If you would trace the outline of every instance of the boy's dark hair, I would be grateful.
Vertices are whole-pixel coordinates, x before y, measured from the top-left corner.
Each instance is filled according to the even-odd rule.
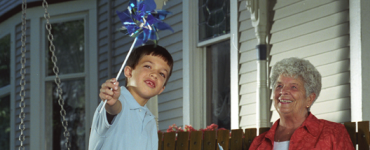
[[[161,57],[167,63],[170,68],[170,71],[164,84],[165,86],[172,73],[173,65],[173,59],[170,53],[164,48],[158,45],[150,44],[148,45],[146,45],[138,47],[131,52],[131,54],[128,59],[126,65],[131,67],[132,69],[136,69],[135,68],[142,57],[146,55],[149,55]],[[127,88],[127,79],[125,85]]]

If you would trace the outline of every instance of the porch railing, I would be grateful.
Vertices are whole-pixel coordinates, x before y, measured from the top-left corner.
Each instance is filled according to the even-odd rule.
[[[256,136],[256,131],[255,127],[250,129],[244,129],[246,130],[239,129],[231,130],[231,132],[228,130],[208,131],[198,131],[186,132],[182,132],[174,133],[176,132],[162,133],[158,133],[159,141],[159,150],[219,150],[217,142],[222,146],[224,150],[248,150],[251,143]],[[370,141],[369,134],[369,121],[357,122],[358,132],[356,132],[356,122],[349,122],[344,124],[351,138],[353,144],[355,147],[357,143],[360,150],[364,149],[369,150],[369,145]],[[262,133],[269,130],[269,128],[260,128],[260,133]]]

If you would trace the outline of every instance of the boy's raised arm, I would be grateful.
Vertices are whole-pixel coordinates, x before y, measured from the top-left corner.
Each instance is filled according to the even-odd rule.
[[[117,115],[122,109],[122,105],[120,101],[118,99],[115,104],[111,106],[109,104],[105,106],[106,112],[111,115]]]
[[[122,109],[122,105],[120,101],[118,99],[120,95],[120,92],[121,90],[119,86],[119,82],[117,82],[115,78],[113,78],[106,81],[106,82],[102,84],[100,91],[99,97],[104,101],[107,100],[107,105],[105,105],[106,112],[111,115],[117,115]]]

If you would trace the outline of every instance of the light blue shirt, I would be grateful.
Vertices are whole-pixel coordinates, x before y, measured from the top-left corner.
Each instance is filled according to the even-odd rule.
[[[94,114],[91,131],[89,142],[89,150],[145,150],[158,149],[158,137],[156,123],[153,115],[146,106],[142,106],[138,104],[131,94],[125,87],[121,87],[121,94],[119,99],[122,104],[122,109],[120,113],[116,115],[111,124],[108,123],[106,115],[106,111],[104,108],[101,114],[99,111],[103,104],[103,102],[100,103],[96,110]]]

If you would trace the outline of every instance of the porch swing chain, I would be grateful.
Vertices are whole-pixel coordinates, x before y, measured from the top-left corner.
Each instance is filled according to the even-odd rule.
[[[26,28],[27,30],[26,21],[26,14],[27,4],[26,0],[22,0],[22,24],[21,28],[22,32],[21,39],[21,61],[20,59],[21,64],[20,75],[21,73],[20,85],[21,87],[19,95],[21,99],[20,103],[19,104],[20,109],[21,109],[19,114],[20,122],[19,126],[20,132],[19,138],[18,139],[20,142],[19,150],[23,149],[24,150],[23,143],[25,139],[24,131],[25,129],[25,124],[24,120],[25,118],[25,114],[24,109],[26,105],[25,100],[24,100],[26,92],[25,91],[26,80],[25,79],[26,70],[25,66],[26,62]]]
[[[62,118],[62,125],[64,128],[64,133],[63,131],[64,136],[66,139],[65,146],[66,146],[68,150],[70,150],[70,146],[69,141],[70,134],[67,127],[68,127],[68,122],[66,119],[66,112],[63,106],[64,106],[64,101],[62,97],[62,89],[60,85],[61,81],[58,75],[59,73],[59,69],[56,64],[57,62],[57,58],[54,52],[55,52],[55,47],[53,43],[53,39],[54,39],[52,34],[51,31],[52,28],[50,22],[49,23],[50,16],[47,10],[48,6],[48,4],[46,0],[43,0],[43,1],[42,5],[45,10],[44,18],[46,19],[46,28],[48,32],[48,36],[47,37],[50,43],[49,50],[51,53],[52,54],[51,59],[54,66],[53,69],[53,71],[56,77],[55,76],[55,80],[54,80],[57,86],[58,99],[58,103],[60,106],[61,107],[60,114]]]

